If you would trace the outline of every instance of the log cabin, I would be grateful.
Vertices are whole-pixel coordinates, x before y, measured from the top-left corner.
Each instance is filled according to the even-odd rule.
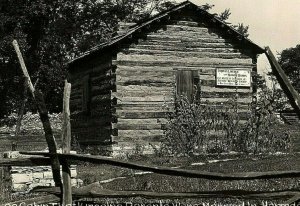
[[[167,112],[163,105],[174,105],[176,95],[183,94],[191,96],[195,85],[201,84],[202,97],[211,104],[221,104],[238,92],[239,96],[238,102],[242,106],[252,101],[252,96],[256,86],[250,81],[257,71],[257,55],[264,53],[264,49],[260,47],[214,15],[202,9],[193,3],[186,1],[150,18],[131,26],[108,42],[98,45],[82,55],[72,60],[69,64],[69,80],[72,84],[71,106],[72,135],[76,138],[80,145],[99,145],[111,152],[115,153],[135,150],[141,144],[145,153],[150,152],[153,144],[159,143],[164,133],[164,127]],[[236,85],[237,79],[233,80],[231,74],[243,76]]]

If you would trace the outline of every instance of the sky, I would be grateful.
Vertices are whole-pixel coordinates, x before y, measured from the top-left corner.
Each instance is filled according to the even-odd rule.
[[[287,48],[294,47],[298,44],[300,44],[300,0],[189,0],[199,6],[207,3],[215,5],[209,13],[220,13],[229,7],[231,13],[230,17],[227,21],[233,24],[244,23],[244,25],[249,25],[249,38],[255,43],[262,47],[269,46],[275,55],[276,54]],[[258,60],[258,68],[263,72],[268,66],[268,60],[261,54]],[[178,2],[182,2],[181,0],[177,0]]]

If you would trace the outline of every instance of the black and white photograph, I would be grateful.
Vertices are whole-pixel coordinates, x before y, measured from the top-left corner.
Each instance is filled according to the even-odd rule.
[[[300,0],[76,0],[0,0],[0,205],[9,206],[300,206]]]

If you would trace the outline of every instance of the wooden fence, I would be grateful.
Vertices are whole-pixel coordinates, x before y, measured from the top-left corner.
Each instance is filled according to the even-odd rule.
[[[69,201],[73,202],[71,198],[81,198],[85,197],[92,198],[114,198],[137,197],[152,198],[167,199],[174,198],[178,199],[187,198],[236,198],[259,199],[266,199],[266,200],[282,198],[291,198],[284,204],[290,204],[299,200],[300,198],[300,190],[272,191],[257,191],[235,190],[227,190],[204,192],[193,192],[179,193],[161,192],[135,191],[115,191],[102,189],[101,185],[97,182],[80,188],[72,188],[64,182],[63,187],[42,188],[33,190],[36,192],[47,192],[49,195],[28,200],[25,201],[29,203],[35,202],[37,204],[62,201],[63,196],[69,197]],[[54,154],[43,152],[22,152],[22,154],[36,156],[22,159],[18,159],[11,161],[7,160],[0,162],[1,166],[29,165],[33,166],[49,164],[51,163],[50,159],[54,156],[58,157],[59,161],[64,167],[68,167],[68,163],[82,161],[97,164],[104,164],[138,170],[146,171],[150,171],[157,174],[195,178],[200,178],[212,180],[247,180],[262,179],[285,178],[296,178],[300,177],[300,171],[283,171],[261,172],[235,173],[226,174],[222,173],[200,171],[150,166],[127,162],[104,157],[87,155],[73,154]],[[18,202],[10,203],[11,204],[18,204]]]
[[[161,199],[166,198],[226,198],[230,197],[241,198],[255,198],[268,199],[290,197],[284,204],[290,204],[300,200],[300,190],[272,191],[265,191],[265,192],[238,190],[231,191],[229,190],[202,192],[171,193],[139,191],[119,191],[105,190],[101,188],[99,183],[95,183],[81,188],[72,189],[70,182],[70,170],[69,166],[72,161],[81,161],[99,164],[104,164],[138,170],[146,171],[150,171],[154,173],[166,175],[194,178],[202,178],[212,180],[248,180],[261,179],[284,178],[296,178],[300,177],[300,171],[283,171],[261,172],[235,173],[226,174],[222,173],[199,171],[150,166],[116,160],[109,158],[88,155],[70,154],[70,140],[69,103],[69,99],[71,87],[69,83],[65,82],[64,100],[62,146],[63,154],[57,154],[56,143],[51,129],[49,120],[42,95],[38,92],[35,92],[32,85],[21,54],[16,41],[12,42],[19,58],[24,75],[28,78],[28,84],[33,97],[36,101],[38,105],[38,110],[44,127],[47,144],[49,149],[49,153],[41,152],[21,152],[21,154],[31,155],[35,157],[12,160],[0,160],[0,166],[34,166],[47,164],[52,166],[52,171],[55,183],[55,187],[49,188],[45,188],[34,190],[37,192],[46,192],[50,195],[27,200],[21,200],[22,204],[26,204],[33,203],[37,204],[59,202],[64,205],[68,205],[72,204],[72,198],[88,197],[97,198],[111,197],[115,198],[132,197],[157,198]],[[289,97],[294,103],[295,109],[299,110],[299,96],[290,84],[285,87],[289,92]],[[287,81],[280,67],[274,60],[271,51],[267,48],[266,53],[282,80],[283,84]],[[17,205],[21,202],[15,202],[13,203],[8,203],[5,205]],[[61,178],[60,171],[61,164],[63,172]]]

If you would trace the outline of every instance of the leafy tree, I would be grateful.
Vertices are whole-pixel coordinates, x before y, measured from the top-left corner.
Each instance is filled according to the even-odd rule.
[[[66,75],[66,64],[69,59],[77,56],[91,47],[102,42],[109,40],[116,32],[118,21],[137,21],[150,15],[156,11],[171,6],[168,0],[68,0],[43,0],[35,1],[21,0],[17,3],[13,0],[1,0],[0,5],[0,48],[0,91],[2,103],[0,107],[0,117],[11,112],[18,107],[23,91],[23,80],[15,53],[11,45],[12,39],[17,39],[22,50],[23,55],[31,77],[34,83],[38,80],[36,87],[43,91],[49,109],[53,112],[61,111],[61,101],[63,84],[63,80]]]
[[[295,47],[286,49],[281,52],[280,55],[279,59],[279,63],[286,74],[292,83],[292,84],[299,93],[300,91],[300,44]]]

